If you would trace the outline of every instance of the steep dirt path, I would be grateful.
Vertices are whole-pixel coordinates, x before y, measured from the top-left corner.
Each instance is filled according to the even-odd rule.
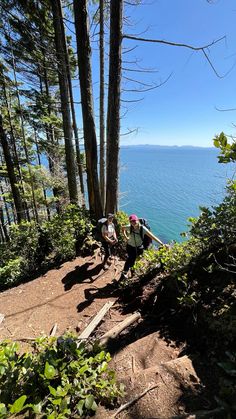
[[[35,337],[44,334],[49,335],[51,329],[56,322],[58,326],[56,335],[63,334],[67,329],[78,331],[84,329],[91,319],[107,301],[114,301],[116,298],[112,281],[119,274],[120,268],[120,263],[113,264],[107,272],[103,270],[99,258],[90,257],[82,258],[78,257],[74,260],[63,264],[57,269],[52,269],[45,274],[32,281],[8,290],[0,294],[0,312],[6,317],[0,326],[0,339],[10,338],[15,340],[28,337]]]
[[[90,323],[93,318],[106,302],[111,301],[115,303],[97,330],[100,335],[109,330],[124,319],[128,314],[124,314],[118,300],[120,292],[114,280],[118,279],[124,262],[116,260],[107,271],[103,270],[99,256],[82,258],[78,257],[74,260],[63,264],[57,269],[52,269],[45,274],[29,282],[8,290],[0,294],[0,311],[5,317],[0,326],[0,339],[24,340],[24,338],[34,338],[44,334],[49,335],[53,325],[58,324],[56,335],[60,335],[69,330],[80,332]],[[173,342],[165,340],[158,332],[152,333],[145,331],[143,336],[137,333],[130,344],[125,342],[112,352],[113,358],[111,366],[115,369],[118,380],[126,384],[126,396],[122,402],[129,401],[151,386],[156,386],[153,390],[148,391],[142,398],[116,416],[121,419],[126,418],[172,418],[184,408],[179,401],[185,387],[194,391],[194,386],[200,384],[190,360],[184,357],[177,359],[180,351]],[[96,417],[100,419],[110,418],[115,411],[111,412],[99,407]],[[27,343],[22,343],[23,348],[27,348]],[[128,338],[130,332],[126,332]],[[172,363],[177,361],[177,365]]]

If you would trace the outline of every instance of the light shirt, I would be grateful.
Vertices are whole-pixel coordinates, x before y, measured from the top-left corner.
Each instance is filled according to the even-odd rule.
[[[143,230],[143,236],[149,232],[149,231],[146,227],[142,225],[142,227],[140,224],[139,229],[134,230],[136,229],[132,228],[132,229],[130,225],[126,225],[125,228],[126,232],[128,233],[129,237],[127,244],[133,247],[140,247],[143,243],[142,237],[141,234],[141,227]],[[131,229],[132,231],[130,234],[130,231]]]
[[[102,235],[107,232],[108,238],[112,238],[113,237],[115,232],[115,228],[113,223],[107,223],[109,224],[104,224],[102,227],[101,233],[102,231]]]

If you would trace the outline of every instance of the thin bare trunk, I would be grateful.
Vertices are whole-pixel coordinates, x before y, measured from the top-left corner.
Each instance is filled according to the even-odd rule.
[[[29,177],[31,189],[33,208],[33,212],[35,220],[37,223],[39,222],[37,208],[36,199],[34,191],[33,177],[31,168],[28,150],[26,142],[25,129],[24,125],[22,108],[20,98],[18,87],[17,77],[16,72],[15,58],[14,56],[13,49],[11,50],[12,60],[12,66],[14,77],[15,87],[17,100],[19,108],[20,118],[21,131],[23,143],[23,146],[25,154],[28,172],[29,172]]]
[[[110,50],[109,73],[108,101],[107,122],[107,178],[109,181],[106,185],[106,212],[116,212],[118,208],[119,169],[119,147],[120,125],[120,87],[121,75],[122,25],[123,4],[123,0],[111,0],[110,7]]]
[[[102,208],[97,169],[97,142],[95,124],[93,106],[92,83],[92,78],[90,58],[91,52],[88,27],[88,17],[86,4],[86,0],[74,0],[73,3],[74,7],[75,23],[77,47],[79,73],[81,96],[82,110],[83,120],[84,140],[86,155],[87,181],[88,189],[89,206],[91,214],[97,219],[102,216]]]
[[[72,117],[74,136],[75,136],[76,156],[78,170],[80,181],[80,186],[82,197],[82,204],[84,205],[85,201],[84,192],[83,173],[83,169],[81,160],[80,149],[78,131],[75,110],[73,95],[73,90],[71,76],[71,72],[67,44],[66,40],[64,24],[63,19],[63,13],[62,8],[60,2],[60,12],[61,26],[64,46],[66,62],[67,70],[68,83],[69,87],[70,100]]]
[[[4,201],[0,195],[0,220],[2,229],[2,233],[3,241],[8,241],[9,239],[8,233],[5,221],[4,214]]]
[[[62,28],[61,26],[60,11],[61,5],[59,0],[51,0],[51,3],[53,15],[53,21],[55,36],[55,42],[58,65],[58,73],[60,89],[61,104],[61,108],[63,123],[63,127],[65,142],[66,170],[67,168],[68,185],[70,200],[71,202],[76,203],[78,202],[78,197],[76,177],[76,169],[74,151],[72,137],[71,115],[70,110],[70,105],[69,90],[67,73],[66,56],[65,58],[66,52],[64,48]]]
[[[0,114],[0,137],[7,169],[9,179],[11,187],[14,202],[16,210],[17,215],[17,219],[19,223],[23,220],[25,220],[25,214],[18,186],[17,185],[17,179],[14,171],[14,167],[6,135],[3,128],[2,117]]]
[[[104,0],[99,0],[100,12],[100,189],[103,213],[105,208],[105,133],[104,110]]]
[[[4,195],[4,191],[1,185],[0,186],[0,190],[2,195],[2,199],[4,203],[4,207],[5,211],[8,224],[9,225],[11,225],[11,221],[9,212],[8,205],[6,201],[6,199]]]
[[[44,199],[46,208],[47,216],[47,217],[50,222],[50,211],[48,206],[46,190],[44,187],[43,183],[42,181],[42,186]],[[39,149],[37,137],[37,133],[35,128],[34,132],[35,136],[36,151],[37,153],[38,163],[40,167],[42,166],[41,163],[41,159]]]
[[[14,155],[14,156],[13,160],[18,172],[19,179],[18,179],[20,186],[20,192],[21,192],[24,198],[25,194],[25,190],[24,187],[22,174],[17,151],[16,144],[16,140],[14,130],[12,123],[11,106],[11,105],[8,100],[5,82],[5,78],[3,72],[1,75],[4,100],[5,100],[5,105],[6,107],[8,120],[10,128],[11,138],[11,144],[13,149]],[[30,221],[30,218],[28,209],[26,201],[23,199],[22,201],[24,206],[28,221]]]

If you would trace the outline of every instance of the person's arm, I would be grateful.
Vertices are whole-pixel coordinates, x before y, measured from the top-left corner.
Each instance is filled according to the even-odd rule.
[[[110,244],[114,243],[113,242],[113,240],[108,237],[108,229],[104,227],[102,227],[102,236],[105,240],[107,242]]]
[[[122,228],[122,232],[127,242],[129,238],[127,235],[127,226],[122,226],[121,230]]]
[[[113,236],[116,242],[118,242],[116,231],[114,226],[114,231]]]

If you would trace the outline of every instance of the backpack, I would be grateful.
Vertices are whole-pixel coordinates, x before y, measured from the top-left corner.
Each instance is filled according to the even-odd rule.
[[[96,241],[104,241],[104,239],[102,235],[102,230],[103,224],[104,226],[107,222],[107,218],[102,218],[97,221],[97,224],[93,231],[93,234]]]
[[[144,234],[142,226],[144,226],[149,230],[151,231],[150,225],[149,225],[147,220],[144,218],[139,218],[140,226],[141,224],[140,231],[140,235],[142,239],[143,245],[144,250],[147,250],[150,246],[152,243],[152,239],[148,236]],[[132,233],[132,230],[131,231]]]

